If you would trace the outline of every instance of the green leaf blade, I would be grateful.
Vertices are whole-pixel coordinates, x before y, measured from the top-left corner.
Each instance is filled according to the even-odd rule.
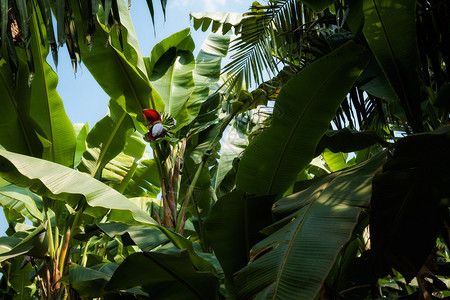
[[[342,247],[349,239],[361,211],[368,207],[371,193],[372,178],[386,160],[386,154],[382,153],[372,159],[350,169],[328,175],[305,190],[282,199],[277,204],[283,207],[285,202],[296,202],[301,203],[298,210],[286,217],[288,223],[253,247],[251,255],[255,260],[236,274],[238,297],[245,299],[253,296],[266,299],[315,299],[337,256]],[[275,207],[274,213],[278,212]]]
[[[416,28],[415,19],[416,1],[405,1],[401,2],[386,0],[363,0],[363,13],[365,18],[363,32],[366,39],[379,64],[386,75],[387,79],[397,95],[400,103],[406,114],[406,116],[414,131],[422,131],[421,114],[420,104],[426,97],[421,89],[417,67],[419,59],[417,44]]]
[[[64,166],[44,160],[18,154],[6,151],[0,149],[0,176],[3,178],[16,185],[28,188],[39,195],[62,201],[75,208],[82,203],[84,198],[88,207],[83,212],[94,217],[103,217],[110,208],[112,212],[117,212],[118,217],[116,221],[122,221],[128,224],[136,224],[153,225],[157,223],[137,206],[115,190],[88,175]]]
[[[48,159],[69,167],[73,167],[76,142],[75,132],[71,123],[65,111],[63,103],[56,89],[58,82],[58,78],[56,74],[48,64],[46,58],[49,52],[48,48],[43,47],[37,38],[31,39],[30,45],[33,53],[35,65],[35,75],[31,85],[31,104],[30,108],[33,118],[43,130],[44,136],[51,144]],[[40,26],[35,14],[33,14],[31,25],[31,30],[36,37],[39,35],[38,26]]]
[[[111,99],[109,103],[109,113],[94,126],[88,134],[86,138],[87,149],[84,153],[80,163],[78,166],[78,170],[88,173],[93,177],[98,176],[104,166],[117,155],[122,151],[125,145],[126,139],[130,134],[130,130],[134,128],[132,120],[130,116],[124,110],[121,104],[124,106],[125,100],[123,96],[116,100]]]
[[[349,42],[323,58],[313,63],[288,82],[280,92],[274,108],[274,118],[272,126],[254,139],[245,152],[239,166],[237,177],[237,186],[250,193],[261,194],[274,194],[284,192],[293,182],[297,174],[313,157],[316,146],[322,136],[326,131],[330,121],[334,118],[336,110],[368,62],[369,58],[365,50],[353,42]]]

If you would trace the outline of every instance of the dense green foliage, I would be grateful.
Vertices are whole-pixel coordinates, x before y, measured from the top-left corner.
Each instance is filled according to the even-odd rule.
[[[274,0],[264,4],[255,2],[247,13],[191,13],[194,29],[212,30],[195,58],[190,29],[182,30],[156,44],[149,57],[142,57],[125,0],[97,1],[0,0],[2,49],[0,64],[0,200],[9,227],[0,240],[0,298],[5,299],[295,299],[436,299],[450,296],[447,285],[449,273],[450,137],[449,117],[450,83],[446,67],[450,64],[450,4],[445,1],[405,0],[316,1]],[[56,89],[57,76],[46,61],[50,48],[56,60],[56,39],[67,44],[75,69],[80,59],[109,97],[109,113],[90,130],[87,125],[71,124]],[[220,65],[230,50],[233,58],[226,67]],[[147,1],[152,18],[155,14],[152,1]],[[244,88],[252,82],[259,86],[252,91]],[[55,35],[50,13],[57,18]],[[230,30],[240,34],[231,40]]]

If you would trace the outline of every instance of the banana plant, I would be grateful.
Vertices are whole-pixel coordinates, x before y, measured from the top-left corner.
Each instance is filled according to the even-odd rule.
[[[108,114],[89,131],[87,125],[70,125],[55,89],[56,76],[45,61],[50,49],[36,39],[0,61],[2,130],[0,136],[0,199],[8,224],[7,236],[0,237],[0,293],[3,298],[40,299],[128,298],[183,299],[259,298],[282,299],[347,298],[359,299],[416,294],[427,300],[437,291],[444,296],[448,239],[448,157],[449,139],[446,70],[441,67],[447,56],[445,35],[437,39],[422,29],[444,23],[447,5],[438,11],[424,2],[358,1],[305,1],[276,0],[266,6],[255,3],[248,14],[193,14],[195,28],[205,29],[212,25],[213,31],[243,30],[235,49],[241,50],[228,70],[246,74],[220,74],[222,58],[229,52],[230,35],[210,34],[196,57],[189,29],[183,30],[158,43],[147,58],[140,51],[125,1],[69,1],[57,2],[55,13],[79,29],[59,27],[58,38],[69,40],[75,62],[79,53],[86,66],[110,98]],[[19,1],[16,19],[20,28],[51,37],[48,20],[49,10],[39,13],[49,1]],[[287,67],[253,91],[217,89],[230,78],[260,76],[265,62],[277,70],[279,59]],[[427,128],[428,132],[400,138],[382,133],[401,129],[404,135]],[[441,47],[425,49],[422,42],[434,40]],[[249,60],[245,58],[253,47],[262,47]],[[24,8],[38,3],[31,15]],[[103,47],[89,47],[92,41],[101,43]],[[78,43],[86,38],[83,32],[89,32],[88,43]],[[407,283],[416,276],[417,286]],[[362,89],[375,95],[364,96]],[[264,118],[256,118],[263,110]]]

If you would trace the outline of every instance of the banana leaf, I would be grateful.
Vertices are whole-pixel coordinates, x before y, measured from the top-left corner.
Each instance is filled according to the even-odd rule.
[[[133,122],[131,118],[124,109],[125,105],[125,98],[122,96],[117,99],[111,99],[109,103],[109,111],[107,116],[106,116],[98,122],[96,124],[88,134],[86,140],[87,149],[83,154],[80,164],[78,166],[78,170],[89,174],[93,177],[99,177],[104,166],[124,149],[127,137],[129,136],[134,128]]]
[[[62,100],[58,94],[56,89],[58,81],[58,77],[46,61],[49,51],[48,47],[42,46],[38,38],[33,38],[30,43],[34,58],[35,72],[34,78],[31,84],[31,101],[30,110],[32,118],[38,123],[45,139],[50,143],[49,148],[44,157],[49,160],[72,168],[74,164],[74,156],[76,144],[76,139],[73,126],[65,112]],[[41,26],[34,13],[30,23],[30,29],[35,36],[39,36],[38,26]]]
[[[416,1],[404,1],[400,2],[387,0],[363,0],[362,11],[365,19],[362,30],[369,45],[378,62],[398,97],[400,103],[406,114],[408,120],[414,131],[422,131],[421,110],[420,105],[427,97],[425,92],[421,87],[417,67],[419,59],[416,31]]]
[[[372,178],[386,160],[386,154],[382,153],[372,159],[351,168],[322,177],[307,189],[283,198],[274,205],[274,214],[288,215],[278,222],[285,224],[253,247],[250,253],[250,263],[235,275],[238,297],[244,299],[252,297],[269,299],[315,299],[339,252],[345,243],[349,240],[362,210],[368,208],[372,189]]]
[[[65,202],[73,208],[78,208],[82,207],[85,200],[87,206],[84,212],[94,217],[103,217],[110,209],[113,213],[116,209],[120,211],[118,221],[122,220],[126,223],[137,224],[156,224],[156,222],[143,211],[125,197],[113,189],[84,173],[47,161],[2,150],[0,150],[0,177],[1,177],[16,185],[28,188],[36,194]]]
[[[296,76],[287,82],[280,92],[274,108],[272,126],[253,139],[247,148],[239,165],[236,181],[238,188],[254,194],[274,194],[283,193],[288,187],[292,185],[297,175],[312,159],[318,142],[328,128],[330,122],[334,117],[338,107],[369,61],[369,56],[363,48],[350,41],[328,55],[316,61],[304,69]]]

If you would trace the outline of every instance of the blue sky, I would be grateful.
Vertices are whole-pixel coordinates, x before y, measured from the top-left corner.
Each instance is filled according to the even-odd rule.
[[[141,0],[132,0],[130,11],[140,47],[143,56],[150,56],[151,50],[156,43],[176,32],[191,26],[189,16],[190,12],[209,12],[213,11],[236,12],[245,13],[253,1],[249,0],[178,0],[168,1],[166,13],[166,21],[164,22],[162,11],[159,5],[160,1],[154,0],[155,6],[155,17],[156,35],[155,35],[149,12],[145,1]],[[97,84],[88,71],[83,65],[79,66],[77,74],[73,74],[71,63],[65,46],[59,49],[59,63],[57,72],[59,79],[57,90],[63,101],[66,111],[72,123],[83,123],[88,122],[90,128],[107,113],[107,105],[109,98]],[[196,46],[196,51],[199,50],[208,33],[194,31],[192,27],[191,30]],[[50,54],[48,58],[49,63],[54,66]]]

